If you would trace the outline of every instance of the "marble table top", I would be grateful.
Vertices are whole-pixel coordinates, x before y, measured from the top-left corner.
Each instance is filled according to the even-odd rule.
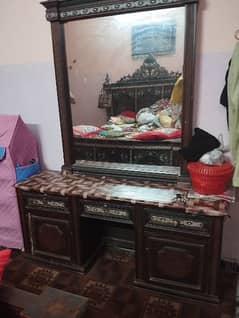
[[[16,184],[16,188],[26,191],[33,191],[48,194],[52,194],[64,196],[76,196],[85,199],[94,199],[127,202],[131,204],[140,204],[171,208],[176,208],[192,214],[202,214],[210,216],[223,216],[228,215],[228,210],[230,205],[233,201],[233,197],[229,192],[222,195],[204,196],[193,192],[190,183],[179,182],[177,183],[167,183],[147,181],[142,181],[127,179],[122,179],[103,176],[85,175],[62,174],[62,172],[45,170],[40,173],[33,176],[22,182]]]

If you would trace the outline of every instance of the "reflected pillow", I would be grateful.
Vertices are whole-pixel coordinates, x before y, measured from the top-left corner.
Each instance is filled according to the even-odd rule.
[[[119,114],[122,116],[127,117],[135,119],[136,117],[136,113],[132,111],[124,111]]]
[[[132,111],[124,111],[120,113],[120,117],[123,121],[124,123],[128,124],[135,123],[136,119],[136,113]]]
[[[9,249],[3,249],[5,250],[0,250],[0,282],[1,282],[4,270],[5,267],[9,260],[11,254],[11,250]]]
[[[97,134],[97,133],[101,131],[102,130],[98,127],[90,125],[75,125],[77,126],[73,126],[73,135],[76,136],[84,137],[84,138],[93,136]]]
[[[154,140],[161,139],[159,140],[169,139],[173,139],[180,138],[181,136],[181,129],[159,129],[161,130],[156,130],[143,132],[136,134],[132,136],[133,139],[142,140]]]

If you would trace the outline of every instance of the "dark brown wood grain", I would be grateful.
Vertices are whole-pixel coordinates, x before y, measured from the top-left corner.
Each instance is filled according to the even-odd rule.
[[[163,292],[211,302],[220,302],[220,297],[218,288],[222,231],[224,215],[191,214],[187,213],[180,206],[171,208],[151,206],[147,204],[147,193],[142,186],[142,196],[145,202],[133,204],[122,200],[115,202],[109,200],[81,198],[77,196],[62,196],[55,194],[41,194],[36,192],[17,190],[20,204],[20,212],[23,225],[24,239],[28,256],[34,259],[50,264],[83,272],[87,272],[95,261],[98,253],[105,244],[133,250],[135,254],[135,284],[139,286]]]

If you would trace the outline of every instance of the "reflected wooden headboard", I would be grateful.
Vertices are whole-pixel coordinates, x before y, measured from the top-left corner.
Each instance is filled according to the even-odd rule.
[[[105,108],[107,112],[108,117],[117,115],[124,111],[129,110],[137,113],[142,107],[148,107],[160,99],[165,98],[170,98],[173,87],[180,74],[177,72],[170,72],[165,68],[159,65],[153,56],[151,55],[145,58],[140,68],[135,71],[132,75],[127,75],[123,77],[118,81],[114,83],[110,83],[110,79],[107,73],[99,99],[99,108]]]

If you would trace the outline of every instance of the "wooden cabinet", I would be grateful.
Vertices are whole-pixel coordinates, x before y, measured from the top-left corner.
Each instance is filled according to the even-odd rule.
[[[175,288],[179,288],[197,290],[203,290],[206,282],[203,278],[204,278],[207,272],[206,262],[205,261],[208,256],[208,245],[206,240],[200,241],[200,237],[187,237],[178,233],[170,233],[167,231],[159,231],[159,233],[146,232],[144,237],[145,243],[146,269],[146,279],[153,284],[160,284],[165,286],[169,286],[173,285]]]
[[[76,197],[47,194],[42,194],[38,192],[30,192],[17,189],[21,220],[23,231],[25,251],[29,257],[51,264],[84,272],[88,269],[96,257],[103,240],[102,225],[97,220],[117,222],[128,224],[132,224],[132,206],[128,205],[107,203],[99,200],[82,200]]]
[[[33,213],[35,212],[31,212],[28,214],[29,228],[29,233],[31,237],[31,252],[33,255],[50,257],[64,261],[70,262],[73,261],[72,244],[72,236],[71,225],[68,220],[58,220],[45,216],[40,216]]]
[[[60,196],[23,192],[18,190],[18,194],[24,238],[25,251],[35,258],[52,264],[62,264],[67,267],[71,267],[76,265],[76,255],[72,213],[71,202],[69,198]]]
[[[132,248],[135,248],[135,265],[136,271],[135,284],[142,287],[153,289],[166,293],[215,302],[219,301],[218,288],[218,274],[220,262],[220,255],[223,220],[222,216],[209,216],[201,214],[188,214],[182,209],[173,208],[169,209],[150,206],[146,204],[132,204],[121,201],[83,198],[76,196],[67,196],[43,194],[36,192],[18,190],[18,194],[24,238],[26,252],[32,257],[39,260],[84,272],[88,269],[96,257],[98,249],[105,240],[106,234],[105,227],[114,224],[114,230],[121,228],[123,234],[132,233]],[[126,241],[123,236],[117,236],[117,241]]]
[[[136,276],[136,284],[142,286],[151,288],[170,293],[184,295],[201,299],[209,299],[213,301],[217,301],[219,296],[218,293],[217,279],[220,262],[220,244],[222,232],[222,218],[194,215],[172,210],[153,208],[143,208],[143,216],[138,222],[139,226],[137,229],[137,249]]]

